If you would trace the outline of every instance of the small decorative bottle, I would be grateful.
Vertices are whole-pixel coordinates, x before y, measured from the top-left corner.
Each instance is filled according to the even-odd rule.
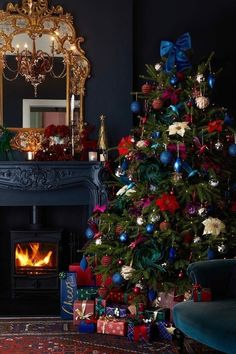
[[[100,126],[98,136],[98,144],[97,142],[99,158],[101,162],[107,161],[108,157],[108,153],[107,151],[108,147],[108,143],[106,130],[105,121],[105,117],[106,116],[102,115],[100,117]]]

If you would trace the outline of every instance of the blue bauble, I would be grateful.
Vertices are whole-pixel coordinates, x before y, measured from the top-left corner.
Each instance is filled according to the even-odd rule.
[[[228,126],[233,126],[234,124],[234,119],[227,113],[225,113],[224,120],[224,124]]]
[[[87,269],[88,265],[88,264],[87,260],[85,256],[83,256],[80,262],[80,268],[84,271]]]
[[[236,144],[234,143],[230,145],[228,149],[228,152],[230,156],[235,157],[236,157]]]
[[[85,235],[88,240],[92,239],[93,238],[95,234],[93,230],[89,227],[85,230]]]
[[[112,277],[112,282],[115,284],[113,285],[119,286],[123,283],[124,279],[120,273],[119,272],[115,272],[117,273],[114,273]]]
[[[171,152],[167,150],[163,151],[160,155],[160,161],[165,165],[169,164],[170,163],[171,163],[173,156]]]
[[[155,229],[155,225],[151,223],[148,223],[146,226],[146,231],[148,234],[152,234],[153,233]]]
[[[177,157],[174,164],[174,170],[175,172],[180,173],[182,169],[182,162],[180,158],[181,157]]]
[[[123,171],[125,171],[129,168],[128,167],[129,164],[127,159],[124,159],[121,164],[121,167]]]
[[[173,247],[171,247],[169,251],[169,261],[174,261],[174,260],[176,256],[176,249]]]
[[[208,84],[212,89],[214,87],[215,83],[215,76],[212,74],[211,73],[208,77]]]
[[[148,298],[150,302],[152,302],[156,299],[157,295],[157,292],[152,289],[149,289],[148,292]]]
[[[152,132],[151,137],[152,139],[156,139],[160,138],[161,134],[160,132],[156,131],[154,132]]]
[[[207,252],[207,256],[209,260],[216,258],[215,257],[215,253],[213,249],[211,248],[209,248]]]
[[[127,233],[126,232],[122,232],[119,236],[119,239],[121,243],[126,243],[128,241],[129,237]]]
[[[130,108],[133,113],[139,113],[141,110],[141,105],[139,101],[134,101],[130,104]]]
[[[176,85],[178,82],[178,78],[176,76],[172,76],[170,79],[170,84],[172,85]]]

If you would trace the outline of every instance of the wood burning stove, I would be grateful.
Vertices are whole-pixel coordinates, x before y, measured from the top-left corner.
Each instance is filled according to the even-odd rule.
[[[38,215],[36,206],[33,206],[32,221],[28,228],[25,228],[11,231],[11,272],[12,284],[11,288],[13,297],[21,293],[35,293],[49,291],[58,291],[59,283],[58,278],[60,259],[59,245],[60,243],[62,231],[54,229],[44,228],[38,223]]]

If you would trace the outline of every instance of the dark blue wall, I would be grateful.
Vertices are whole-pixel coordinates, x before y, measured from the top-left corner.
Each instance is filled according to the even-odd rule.
[[[235,88],[236,77],[234,24],[236,20],[236,0],[213,1],[199,0],[166,1],[144,0],[51,0],[50,5],[62,5],[67,12],[71,12],[79,29],[79,35],[85,36],[84,48],[92,66],[92,74],[86,85],[85,120],[98,126],[98,118],[101,113],[107,115],[107,123],[110,145],[115,145],[121,137],[129,132],[132,125],[132,116],[129,110],[129,106],[132,99],[130,92],[139,89],[141,83],[138,79],[139,74],[145,73],[145,63],[154,64],[160,60],[159,53],[160,41],[164,39],[175,41],[178,36],[187,31],[191,34],[195,63],[215,50],[214,70],[223,67],[223,72],[217,82],[215,90],[215,101],[236,112]],[[32,89],[23,82],[6,85],[5,96],[9,104],[4,106],[5,115],[12,126],[20,125],[21,118],[21,98],[32,98]],[[58,84],[51,84],[46,91],[47,97],[56,98],[64,98],[64,91],[58,89]],[[39,98],[45,98],[43,86],[39,91]],[[0,0],[0,8],[5,8],[6,1]],[[17,99],[21,91],[22,96]]]

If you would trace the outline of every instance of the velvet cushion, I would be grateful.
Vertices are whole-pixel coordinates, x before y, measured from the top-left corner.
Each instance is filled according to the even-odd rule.
[[[225,352],[228,354],[236,354],[236,300],[232,299],[226,299],[223,301],[201,302],[194,302],[191,300],[180,303],[174,306],[173,314],[175,326],[180,329],[183,333],[192,338],[215,349]]]

